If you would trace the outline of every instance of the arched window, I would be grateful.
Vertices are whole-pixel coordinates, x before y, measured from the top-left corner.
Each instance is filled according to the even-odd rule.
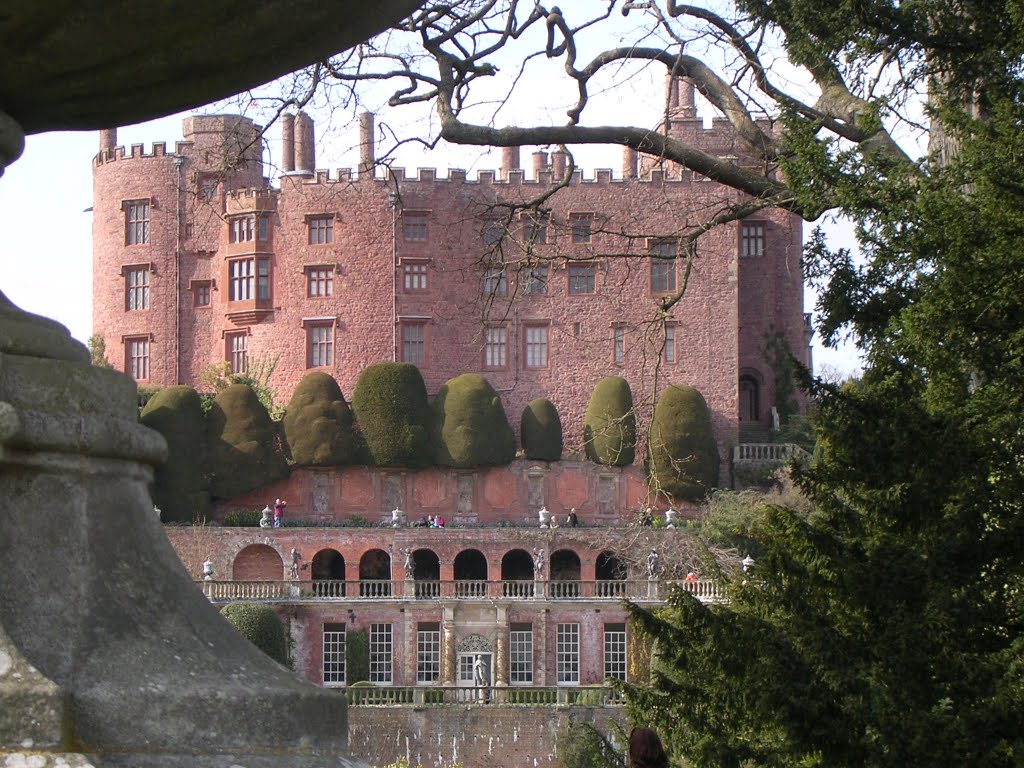
[[[535,575],[533,558],[525,550],[517,549],[506,553],[502,559],[501,570],[501,577],[503,585],[503,596],[508,597],[533,597],[533,583]]]
[[[606,551],[599,554],[596,561],[596,577],[597,581],[596,592],[598,597],[616,597],[625,595],[626,589],[627,570],[626,565],[612,552]]]
[[[581,574],[581,564],[579,556],[573,550],[560,550],[552,553],[550,560],[550,598],[571,598],[579,596],[579,585]]]
[[[486,558],[479,550],[473,549],[460,551],[453,562],[456,597],[482,597],[487,595],[487,563]]]
[[[440,568],[439,559],[436,553],[429,549],[419,549],[412,552],[413,564],[413,578],[415,582],[415,594],[417,598],[436,598],[440,596]]]
[[[391,561],[388,553],[379,549],[368,550],[361,558],[359,566],[360,592],[360,597],[390,597],[392,592],[391,587]]]
[[[345,597],[345,562],[343,556],[334,549],[325,549],[317,552],[312,559],[311,568],[312,587],[315,595],[319,597]]]

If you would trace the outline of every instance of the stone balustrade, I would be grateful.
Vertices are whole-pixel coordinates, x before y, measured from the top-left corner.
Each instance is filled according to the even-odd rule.
[[[343,689],[350,706],[386,706],[391,707],[460,706],[485,704],[507,706],[621,706],[624,702],[622,695],[610,686],[438,686],[430,685],[411,687],[360,685]]]

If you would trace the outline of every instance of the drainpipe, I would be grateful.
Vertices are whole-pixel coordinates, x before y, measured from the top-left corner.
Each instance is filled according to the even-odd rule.
[[[397,349],[398,341],[397,309],[398,295],[398,272],[399,268],[397,250],[397,212],[399,201],[399,194],[396,188],[388,192],[388,196],[392,215],[392,232],[391,247],[392,263],[392,362],[398,362],[398,353]]]

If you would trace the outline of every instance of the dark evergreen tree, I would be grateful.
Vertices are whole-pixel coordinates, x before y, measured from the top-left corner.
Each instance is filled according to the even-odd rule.
[[[521,441],[525,456],[529,459],[545,461],[556,461],[561,458],[563,443],[562,425],[557,409],[551,401],[544,398],[538,398],[529,402],[523,412],[521,419]]]
[[[377,466],[419,468],[429,466],[434,458],[431,448],[431,410],[422,376],[416,366],[408,363],[380,363],[367,367],[360,376],[353,393],[352,406],[356,422],[363,444],[367,463]]]
[[[306,375],[295,389],[282,421],[285,435],[293,462],[298,465],[315,466],[332,466],[348,464],[355,459],[357,452],[352,413],[335,379],[327,373],[315,371]]]
[[[623,377],[607,377],[600,380],[594,389],[586,410],[584,424],[584,443],[587,458],[596,463],[615,466],[625,466],[633,463],[635,459],[636,433],[636,422],[631,389],[628,382]]]
[[[186,386],[175,386],[161,389],[151,397],[143,409],[140,418],[142,423],[161,433],[167,442],[168,454],[166,462],[156,470],[153,489],[153,503],[161,509],[161,519],[165,522],[197,522],[206,518],[209,511],[209,489],[206,460],[206,428],[200,398],[194,389]]]
[[[648,437],[648,472],[652,489],[676,499],[700,499],[707,495],[717,484],[720,460],[710,421],[710,411],[701,393],[692,387],[672,385],[663,390],[656,404]]]
[[[234,384],[227,387],[216,396],[206,416],[209,465],[211,474],[210,489],[211,497],[219,499],[230,499],[288,476],[288,466],[280,450],[277,428],[252,389],[246,384]]]
[[[464,374],[450,380],[443,385],[432,403],[435,456],[438,465],[462,468],[510,463],[515,457],[515,435],[509,424],[499,395],[483,376],[476,374]]]

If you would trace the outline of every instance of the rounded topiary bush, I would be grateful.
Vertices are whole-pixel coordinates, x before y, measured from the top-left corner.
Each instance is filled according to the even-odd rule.
[[[288,665],[285,631],[283,623],[274,611],[267,606],[250,602],[235,602],[222,607],[221,612],[240,634],[273,659],[283,665]]]
[[[165,438],[168,448],[167,460],[155,473],[153,489],[153,502],[161,511],[161,519],[165,522],[194,522],[205,518],[209,510],[209,493],[206,472],[206,429],[200,396],[189,386],[172,386],[156,391],[143,408],[140,419],[143,424],[157,431]]]
[[[433,455],[430,443],[431,412],[423,379],[417,367],[408,363],[379,363],[367,367],[360,376],[353,393],[352,406],[356,424],[362,441],[365,462],[376,466],[418,468],[430,466]]]
[[[208,456],[211,473],[210,492],[213,498],[230,499],[286,477],[288,473],[288,466],[278,447],[277,428],[252,389],[246,384],[234,384],[227,387],[216,396],[207,415]]]
[[[327,466],[349,464],[356,459],[356,447],[352,413],[335,379],[325,372],[311,372],[302,379],[296,388],[283,418],[284,431],[294,464],[312,466]]]
[[[717,483],[720,459],[712,431],[709,409],[700,391],[688,386],[669,386],[661,393],[654,410],[649,438],[648,472],[652,487],[676,499],[702,499]]]
[[[630,465],[635,461],[636,424],[631,391],[628,381],[621,377],[605,377],[595,386],[586,410],[584,425],[584,443],[587,458],[598,464],[620,466]]]
[[[525,456],[529,459],[547,461],[556,461],[560,459],[563,447],[563,434],[559,413],[551,400],[539,398],[529,402],[523,412],[521,419],[521,441]]]
[[[448,381],[440,389],[432,405],[433,413],[435,458],[438,465],[462,468],[510,463],[515,457],[515,435],[509,424],[499,395],[483,376],[476,374],[463,374]]]

